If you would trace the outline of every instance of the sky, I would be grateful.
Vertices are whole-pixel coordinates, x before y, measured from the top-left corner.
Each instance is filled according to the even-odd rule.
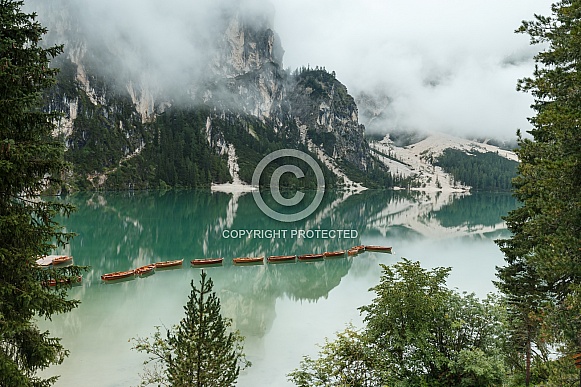
[[[531,129],[527,119],[535,113],[529,108],[533,101],[532,96],[516,91],[517,79],[533,75],[534,63],[533,57],[542,47],[529,45],[529,36],[514,33],[523,20],[532,20],[535,14],[549,15],[551,2],[544,0],[335,0],[271,0],[275,7],[274,29],[280,36],[285,53],[283,67],[293,69],[305,65],[325,67],[329,71],[335,71],[338,79],[345,84],[352,96],[364,91],[386,95],[390,101],[383,120],[376,130],[387,132],[394,129],[417,130],[423,132],[440,131],[458,135],[507,139],[514,138],[517,129],[526,130]]]
[[[532,75],[534,64],[533,56],[543,47],[529,45],[529,36],[514,33],[523,20],[531,20],[535,13],[549,15],[551,2],[547,0],[187,0],[96,0],[30,0],[31,5],[60,15],[65,7],[87,36],[101,45],[114,46],[113,57],[103,59],[113,74],[138,74],[153,84],[171,83],[183,88],[183,74],[202,79],[206,76],[206,62],[212,55],[212,41],[224,28],[223,22],[219,22],[224,10],[239,6],[247,14],[274,13],[273,28],[279,34],[284,51],[283,66],[292,70],[302,66],[322,67],[335,72],[337,77],[356,98],[362,92],[384,97],[382,120],[376,125],[368,125],[368,129],[384,133],[395,130],[438,131],[471,137],[489,137],[514,140],[517,128],[525,131],[531,128],[526,118],[534,114],[530,107],[533,101],[531,96],[516,91],[517,80]],[[67,28],[67,23],[49,29]],[[121,63],[122,69],[115,68],[113,63]],[[362,113],[359,118],[367,125]]]

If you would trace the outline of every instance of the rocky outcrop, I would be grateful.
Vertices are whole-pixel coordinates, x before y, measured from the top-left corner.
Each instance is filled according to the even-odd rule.
[[[294,83],[289,96],[289,100],[293,115],[299,123],[307,128],[307,136],[329,156],[336,160],[349,162],[361,170],[366,170],[368,163],[369,147],[367,142],[364,138],[365,127],[359,123],[357,106],[354,100],[348,92],[346,87],[335,78],[335,74],[319,68],[313,70],[309,69],[302,69],[295,74]]]
[[[218,41],[216,54],[210,65],[214,85],[218,90],[217,97],[211,92],[209,97],[206,89],[204,102],[207,103],[213,100],[218,103],[223,102],[223,108],[246,113],[262,119],[272,119],[280,124],[281,104],[285,97],[285,90],[283,81],[285,76],[282,66],[283,50],[278,36],[272,29],[272,21],[270,16],[251,20],[239,10],[230,20],[226,29]],[[223,89],[218,88],[222,85]]]
[[[228,179],[221,171],[228,170],[227,149],[236,149],[241,179],[246,181],[251,167],[266,149],[295,148],[310,149],[315,157],[334,160],[333,173],[344,178],[344,165],[365,173],[373,162],[369,146],[364,137],[364,127],[359,122],[357,105],[343,84],[324,69],[306,69],[290,74],[283,70],[283,47],[273,28],[273,9],[264,5],[248,7],[249,0],[224,0],[216,2],[219,12],[210,13],[219,19],[204,24],[209,31],[197,30],[194,21],[183,30],[193,35],[178,37],[186,49],[194,50],[196,55],[181,51],[182,55],[177,59],[152,57],[150,51],[163,50],[163,44],[154,47],[155,34],[146,33],[147,39],[133,37],[131,28],[109,28],[101,37],[82,15],[84,4],[61,0],[45,2],[31,0],[31,7],[37,7],[41,21],[51,31],[46,43],[63,42],[66,52],[54,63],[62,69],[57,86],[46,96],[49,109],[62,111],[64,116],[58,132],[66,141],[68,158],[79,175],[100,177],[91,181],[93,188],[107,181],[102,176],[124,170],[115,180],[118,186],[134,186],[135,179],[143,182],[152,179],[175,182],[181,185],[198,184],[219,175],[221,180]],[[212,163],[199,161],[209,158],[187,152],[206,152],[204,146],[213,151]],[[195,138],[208,138],[207,144],[201,145]],[[159,120],[165,112],[176,118]],[[198,125],[196,135],[187,125]],[[171,177],[161,179],[160,170]],[[90,2],[102,11],[107,9]]]

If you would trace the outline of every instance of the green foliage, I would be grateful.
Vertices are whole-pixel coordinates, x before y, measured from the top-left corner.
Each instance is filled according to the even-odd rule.
[[[354,386],[381,386],[379,374],[375,372],[371,352],[360,332],[349,325],[343,332],[339,332],[334,341],[325,340],[325,344],[321,348],[316,359],[305,356],[301,362],[299,368],[288,374],[288,379],[299,387]]]
[[[127,92],[119,92],[118,87],[106,83],[94,76],[88,76],[95,94],[107,96],[102,98],[91,97],[77,79],[77,65],[64,58],[60,58],[54,63],[61,69],[57,77],[57,83],[45,93],[44,99],[48,110],[70,112],[69,104],[74,103],[76,112],[73,123],[74,128],[67,140],[66,160],[72,163],[74,172],[78,175],[82,175],[84,180],[86,175],[109,170],[116,167],[123,158],[136,151],[147,135],[146,127],[141,121],[141,115],[137,113],[131,98]]]
[[[224,119],[215,121],[215,125],[223,134],[225,140],[234,145],[239,161],[239,175],[243,181],[250,183],[256,166],[265,155],[280,149],[291,148],[300,150],[308,154],[311,154],[306,147],[299,143],[299,131],[293,119],[283,123],[283,128],[276,132],[253,116],[227,115]],[[268,164],[260,178],[260,186],[269,186],[272,173],[279,167],[283,165],[297,165],[306,175],[298,181],[292,174],[283,174],[279,182],[281,187],[287,189],[303,188],[308,189],[317,189],[316,177],[311,169],[305,162],[290,157],[275,160]],[[319,162],[319,166],[323,172],[327,188],[332,188],[336,182],[336,177],[326,166]],[[316,160],[316,156],[310,155]]]
[[[281,113],[271,120],[203,104],[176,104],[153,116],[151,122],[143,122],[130,96],[125,89],[93,68],[85,66],[85,72],[93,92],[86,91],[76,78],[77,65],[64,58],[59,64],[62,70],[58,83],[45,96],[47,110],[69,112],[71,102],[75,102],[76,112],[71,133],[66,140],[68,145],[65,157],[73,166],[75,189],[142,189],[168,187],[209,187],[211,183],[224,183],[232,180],[227,162],[226,146],[233,145],[238,159],[238,174],[242,181],[250,183],[256,166],[265,155],[279,149],[290,148],[309,152],[304,144],[295,117],[310,114],[300,109],[310,109],[312,99],[324,98],[329,101],[335,116],[342,121],[351,121],[357,106],[344,85],[337,81],[334,74],[318,68],[314,70],[306,69],[296,73],[294,81],[305,87],[305,83],[315,87],[315,94],[311,93],[305,100],[284,102]],[[344,146],[346,141],[352,141],[337,133],[311,129],[307,135],[332,155],[337,146]],[[316,188],[315,176],[311,173],[298,181],[290,173],[283,176],[280,184],[286,188]],[[321,164],[327,188],[336,186],[336,176]],[[283,161],[277,160],[265,171],[263,185],[270,179],[271,174]],[[370,182],[386,173],[375,165],[371,169],[374,175]],[[357,127],[347,133],[357,140],[362,127]],[[358,171],[361,167],[353,163],[354,176],[364,176],[366,171]],[[366,154],[364,146],[351,152]],[[301,106],[290,107],[295,102]],[[291,161],[294,166],[301,162]],[[98,72],[103,77],[95,77]],[[309,122],[307,126],[317,126]]]
[[[150,185],[157,188],[163,183],[173,187],[208,187],[212,181],[220,183],[231,180],[225,158],[217,154],[211,149],[205,130],[207,120],[210,113],[203,109],[190,109],[172,108],[157,116],[156,120],[152,125],[152,137],[150,141],[145,147],[141,156],[122,164],[116,174],[121,182],[131,182],[137,186]],[[115,181],[110,181],[111,186],[118,186]]]
[[[213,288],[213,281],[202,271],[199,289],[195,287],[192,280],[191,285],[192,289],[187,303],[184,307],[185,316],[178,325],[167,331],[166,338],[162,336],[158,326],[152,339],[142,338],[132,339],[135,343],[134,349],[147,353],[150,357],[144,364],[153,363],[153,368],[146,369],[142,377],[142,385],[147,385],[155,383],[176,387],[187,387],[192,386],[205,387],[214,386],[218,387],[235,385],[240,370],[250,366],[242,351],[243,338],[236,332],[226,332],[231,324],[230,320],[222,317],[220,313],[220,302]]]
[[[318,131],[311,127],[308,131],[308,136],[312,140],[314,144],[319,145],[324,149],[327,154],[332,155],[336,144],[336,135],[332,132]]]
[[[53,84],[56,70],[49,68],[50,60],[63,51],[60,45],[43,49],[38,45],[46,30],[35,19],[36,15],[21,12],[22,1],[0,0],[0,112],[0,213],[0,386],[48,386],[54,383],[56,377],[46,379],[36,376],[36,372],[61,362],[68,353],[57,338],[52,338],[48,332],[40,332],[35,323],[37,317],[49,318],[56,313],[66,312],[78,305],[77,301],[67,299],[66,286],[52,290],[44,284],[50,279],[67,279],[80,274],[81,269],[74,267],[64,270],[43,271],[35,263],[37,257],[48,253],[56,246],[64,246],[72,234],[64,232],[53,219],[57,213],[68,214],[73,208],[56,202],[41,200],[38,193],[50,185],[58,187],[64,170],[63,145],[51,137],[58,114],[40,111],[42,91]]]
[[[347,88],[337,80],[334,72],[330,73],[325,70],[327,69],[317,67],[313,69],[303,67],[295,73],[295,78],[298,85],[306,89],[310,97],[316,101],[323,99],[329,100],[331,103],[330,109],[337,114],[346,114],[356,107],[356,103],[352,96],[348,93]],[[350,119],[350,117],[345,116],[346,119]]]
[[[522,207],[510,212],[506,218],[507,226],[513,234],[511,238],[497,241],[506,257],[506,266],[499,269],[499,288],[511,298],[511,307],[517,316],[513,321],[513,330],[517,332],[530,332],[530,340],[521,341],[520,350],[525,354],[530,343],[545,342],[559,350],[558,357],[565,358],[574,353],[581,353],[581,306],[579,289],[581,285],[581,141],[579,126],[581,115],[581,102],[578,91],[581,83],[580,73],[581,65],[578,54],[581,43],[581,5],[578,1],[566,0],[553,4],[551,16],[536,15],[534,21],[525,21],[517,32],[529,34],[532,44],[543,43],[545,48],[535,57],[537,64],[533,76],[519,81],[519,90],[532,93],[535,100],[533,107],[537,115],[529,119],[534,128],[530,132],[534,139],[519,138],[520,147],[517,151],[521,161],[517,176],[513,181],[515,196],[523,203]],[[545,380],[558,380],[552,372],[561,368],[562,376],[575,371],[573,361],[569,358],[568,367],[549,367],[553,371],[545,373]]]
[[[390,160],[397,162],[410,168],[414,168],[413,167],[412,165],[407,163],[402,160],[398,159],[390,150],[388,154],[386,154],[382,152],[375,148],[371,148],[372,152]]]
[[[371,304],[359,309],[366,315],[364,321],[366,325],[360,333],[350,328],[338,335],[337,340],[325,343],[316,360],[305,357],[299,369],[289,374],[289,379],[299,386],[313,385],[322,386],[346,385],[365,386],[500,386],[504,382],[506,373],[503,352],[504,313],[502,304],[492,296],[480,301],[472,294],[461,294],[445,287],[445,280],[449,273],[449,268],[422,269],[418,263],[405,260],[392,266],[382,265],[383,271],[379,285],[371,289],[377,294]]]
[[[157,116],[156,121],[148,125],[148,135],[143,149],[140,154],[118,163],[117,167],[107,173],[106,187],[111,189],[177,187],[208,187],[212,182],[221,183],[232,181],[227,163],[227,155],[218,155],[214,149],[226,143],[233,145],[238,159],[239,175],[242,181],[250,183],[256,166],[265,155],[277,150],[289,147],[298,148],[308,153],[307,149],[298,144],[298,129],[292,120],[277,132],[255,117],[249,115],[226,113],[218,115],[206,107],[174,107]],[[291,174],[284,174],[280,182],[281,186],[287,188],[316,188],[316,179],[310,168],[301,168],[306,172],[306,176],[298,182]],[[262,175],[261,184],[267,186],[273,171],[284,163],[301,166],[301,161],[292,159],[278,159],[270,164]],[[328,187],[334,187],[336,178],[325,166],[320,164]]]
[[[373,288],[377,295],[372,304],[360,309],[367,314],[365,320],[367,324],[366,332],[371,342],[384,350],[382,371],[390,382],[406,381],[408,385],[501,385],[504,374],[499,338],[502,333],[502,314],[493,299],[477,300],[473,294],[460,294],[445,287],[445,280],[449,273],[450,268],[436,268],[430,271],[421,268],[419,264],[405,260],[391,267],[383,265],[383,272],[379,285]],[[477,359],[476,363],[469,362],[470,358]]]
[[[457,182],[473,187],[474,190],[493,191],[505,191],[510,189],[512,179],[516,176],[517,162],[502,157],[495,153],[489,152],[485,153],[475,152],[468,154],[460,150],[449,148],[444,150],[443,154],[435,161],[434,165],[441,166],[444,171],[451,174]]]
[[[316,99],[324,97],[328,97],[337,81],[336,82],[335,74],[327,72],[325,68],[319,68],[318,66],[314,69],[302,67],[293,74],[298,84],[299,84],[306,88],[310,89],[310,95]],[[350,97],[352,102],[354,100]]]

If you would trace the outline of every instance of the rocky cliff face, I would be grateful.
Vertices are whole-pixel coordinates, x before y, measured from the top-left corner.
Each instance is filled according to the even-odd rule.
[[[100,29],[83,16],[83,8],[95,5],[59,0],[44,2],[36,0],[28,6],[38,11],[42,23],[51,31],[47,38],[48,44],[65,43],[65,53],[54,62],[62,70],[56,87],[47,94],[48,109],[63,111],[64,116],[59,127],[59,133],[67,144],[67,157],[73,164],[77,176],[90,182],[92,187],[120,188],[134,185],[149,186],[164,183],[187,186],[202,185],[234,178],[249,182],[248,171],[270,150],[284,147],[309,149],[315,156],[323,154],[335,160],[341,169],[345,166],[365,173],[373,162],[355,102],[335,76],[322,69],[305,69],[289,75],[282,67],[283,50],[280,40],[272,28],[273,10],[267,7],[246,7],[248,0],[222,0],[218,11],[212,13],[214,22],[205,24],[205,30],[196,29],[195,20],[185,24],[184,33],[169,40],[160,38],[161,32],[140,31],[138,27],[117,29],[118,24]],[[205,153],[214,154],[212,163],[206,163]],[[174,40],[180,40],[181,48],[164,47],[178,44]]]
[[[283,83],[284,73],[281,68],[283,55],[283,50],[279,38],[272,29],[271,24],[272,17],[267,15],[257,20],[250,20],[240,10],[231,17],[226,29],[218,41],[218,49],[215,56],[211,62],[211,68],[216,84],[225,83],[227,95],[234,96],[235,105],[226,107],[235,110],[239,109],[246,113],[262,119],[277,118],[281,113],[281,104],[285,97],[285,91]]]
[[[336,160],[345,160],[355,165],[362,170],[367,169],[369,148],[364,138],[365,127],[359,123],[358,109],[354,100],[349,94],[346,87],[338,81],[333,73],[329,73],[325,70],[317,68],[313,70],[303,69],[295,73],[294,82],[289,98],[292,112],[303,131],[303,137],[311,140],[314,145],[322,149],[328,155]]]

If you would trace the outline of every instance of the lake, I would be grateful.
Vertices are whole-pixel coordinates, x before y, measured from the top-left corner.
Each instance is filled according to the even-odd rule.
[[[78,211],[60,223],[78,235],[62,253],[73,255],[75,264],[90,266],[81,284],[69,292],[83,303],[72,312],[54,317],[50,322],[40,320],[39,325],[61,339],[71,355],[62,364],[49,369],[43,375],[62,375],[55,386],[137,386],[145,356],[131,349],[131,337],[152,335],[155,326],[170,327],[181,320],[192,280],[198,284],[201,269],[192,267],[189,262],[193,258],[224,257],[224,265],[205,269],[212,278],[221,301],[223,314],[233,319],[234,325],[246,338],[245,353],[253,365],[240,375],[238,386],[287,386],[286,374],[298,366],[302,356],[317,354],[317,345],[350,323],[360,327],[362,319],[357,308],[369,303],[375,295],[368,290],[379,282],[382,264],[393,264],[403,257],[420,261],[423,267],[449,266],[453,268],[447,285],[482,296],[494,290],[495,266],[504,264],[503,257],[493,240],[509,235],[501,217],[518,205],[510,194],[475,193],[471,195],[398,191],[367,191],[351,195],[339,192],[327,192],[314,214],[302,221],[283,223],[266,217],[256,205],[251,194],[231,194],[184,190],[163,192],[83,193],[62,199],[77,206]],[[393,254],[367,252],[357,256],[304,262],[241,266],[232,265],[233,257],[318,253],[343,249],[360,244],[393,246]],[[184,258],[184,267],[172,270],[159,270],[147,277],[112,283],[102,283],[101,274],[131,269],[153,262]]]

